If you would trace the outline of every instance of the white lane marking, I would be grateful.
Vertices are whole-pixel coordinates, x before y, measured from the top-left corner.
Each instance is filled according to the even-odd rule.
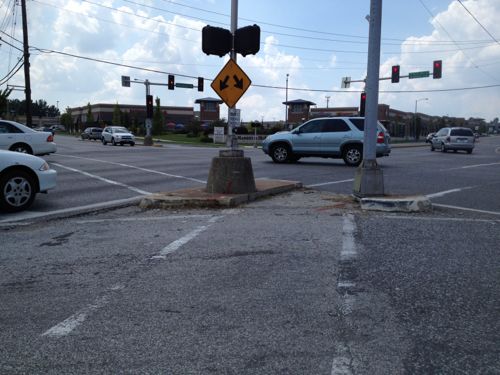
[[[353,214],[346,214],[343,219],[343,234],[342,241],[341,260],[345,260],[355,258],[357,255],[354,238],[355,227],[354,218]]]
[[[469,187],[460,188],[452,189],[448,190],[426,195],[427,198],[435,198],[444,196],[448,194],[459,192],[470,189],[475,188],[471,186]]]
[[[314,184],[306,186],[306,188],[322,186],[328,185],[337,184],[348,182],[352,182],[355,180],[353,179],[347,179],[345,180],[333,181],[329,182]]]
[[[122,284],[117,284],[109,288],[109,292],[103,296],[95,300],[93,303],[86,306],[60,323],[54,326],[48,330],[41,335],[44,336],[58,338],[68,335],[70,333],[84,322],[90,314],[99,309],[105,306],[109,301],[111,292],[120,291],[126,287]]]
[[[82,174],[89,177],[114,185],[120,186],[141,194],[146,195],[151,194],[151,193],[134,187],[129,185],[128,185],[115,181],[104,178],[87,172],[73,168],[62,165],[58,163],[51,163],[51,164],[61,168],[69,170],[73,172]]]
[[[500,162],[495,162],[497,163],[479,164],[475,165],[471,165],[459,167],[446,169],[447,170],[453,170],[464,169],[475,168],[489,166],[496,165],[500,165]]]
[[[352,357],[350,353],[349,348],[345,345],[338,344],[336,349],[338,353],[334,360],[333,358],[331,375],[352,375],[353,373],[351,370],[351,361],[350,357]]]
[[[381,218],[388,219],[406,220],[423,221],[436,221],[467,222],[475,222],[495,224],[496,223],[500,223],[500,220],[484,219],[457,218],[453,218],[451,217],[447,218],[425,217],[413,217],[385,215],[382,215]],[[449,208],[464,209],[463,207],[447,206],[446,205],[432,204],[435,206],[443,206]],[[496,213],[497,212],[491,212],[479,211],[482,213],[491,213],[500,215],[500,212]],[[466,210],[471,210],[470,208]]]
[[[137,202],[144,196],[142,194],[141,196],[98,203],[82,206],[75,207],[45,212],[33,212],[28,211],[22,212],[18,214],[12,214],[16,217],[10,216],[6,219],[0,221],[0,226],[21,225],[26,225],[30,223],[16,223],[16,222],[25,220],[30,219],[34,219],[48,216],[64,214],[68,214],[102,208],[111,207],[130,204]]]
[[[209,228],[211,224],[223,217],[221,216],[215,216],[210,219],[208,225],[199,226],[184,236],[172,242],[161,250],[158,255],[153,256],[151,259],[165,259],[167,255],[172,253],[176,251],[181,247],[190,241]]]
[[[174,215],[154,217],[141,217],[123,218],[101,219],[77,220],[76,223],[79,224],[99,223],[108,222],[125,222],[148,221],[171,220],[178,220],[198,218],[209,218],[213,215],[205,214],[207,215]]]
[[[121,163],[114,162],[101,160],[97,159],[80,157],[71,155],[59,154],[54,154],[54,156],[61,156],[74,158],[86,160],[90,161],[94,161],[102,163],[116,165],[139,170],[146,172],[152,173],[175,178],[188,180],[204,184],[206,184],[206,181],[188,177],[166,173],[154,170]]]
[[[433,203],[432,205],[435,206],[460,210],[469,211],[479,213],[489,214],[496,215],[500,215],[500,212],[489,211],[483,210],[474,209],[470,208],[455,206],[450,205],[438,204]]]

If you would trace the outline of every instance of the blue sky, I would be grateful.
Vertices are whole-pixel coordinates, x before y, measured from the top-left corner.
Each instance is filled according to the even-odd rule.
[[[177,88],[172,92],[161,86],[152,86],[152,94],[160,98],[162,105],[193,106],[198,109],[194,101],[202,97],[218,97],[209,84],[226,62],[227,57],[207,56],[201,50],[201,28],[206,25],[230,28],[231,0],[106,0],[33,0],[27,2],[31,59],[32,99],[44,99],[61,109],[95,103],[143,104],[145,91],[143,84],[134,84],[129,88],[121,87],[121,75],[166,84],[168,73],[176,75],[176,82],[196,83],[196,76],[206,77],[204,92]],[[385,0],[383,6],[381,61],[380,76],[389,76],[392,65],[400,64],[402,76],[414,71],[431,70],[433,60],[443,60],[443,78],[402,79],[398,84],[381,81],[379,101],[399,110],[413,111],[417,100],[419,112],[462,117],[480,117],[490,120],[499,116],[500,90],[500,33],[500,4],[497,0]],[[288,99],[305,99],[316,103],[318,107],[325,107],[329,95],[329,106],[358,106],[363,83],[352,84],[349,89],[340,89],[342,76],[363,79],[366,75],[368,23],[364,17],[370,13],[369,0],[261,1],[238,0],[238,27],[257,23],[261,28],[261,49],[256,56],[238,56],[238,63],[254,83],[237,104],[243,120],[283,120],[286,78],[289,73]],[[22,49],[21,10],[13,1],[4,0],[0,8],[2,39]],[[0,48],[2,78],[10,71],[22,53],[3,42]],[[7,83],[15,85],[24,85],[22,69]],[[103,60],[136,68],[101,63],[87,59]],[[16,91],[11,95],[22,99],[23,93]],[[227,112],[224,105],[221,113],[225,117]],[[469,89],[484,86],[494,86],[489,88]],[[473,19],[467,10],[475,16],[479,23]]]

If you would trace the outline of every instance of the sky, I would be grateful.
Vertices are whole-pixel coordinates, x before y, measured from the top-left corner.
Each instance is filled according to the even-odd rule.
[[[207,25],[230,29],[231,0],[27,0],[27,10],[32,100],[42,99],[64,111],[68,107],[85,106],[89,103],[145,104],[145,79],[153,83],[166,84],[168,74],[174,74],[176,82],[197,84],[197,77],[205,77],[204,92],[183,88],[168,90],[165,86],[151,85],[151,94],[160,99],[161,105],[199,107],[194,100],[207,97],[219,98],[209,85],[230,57],[208,56],[202,52],[201,29]],[[431,77],[415,79],[401,78],[400,82],[380,81],[379,102],[398,110],[413,112],[417,105],[418,112],[439,116],[478,117],[490,121],[500,116],[500,22],[500,0],[384,0],[383,4],[380,77],[390,77],[392,65],[399,65],[402,77],[410,72],[431,71]],[[266,0],[239,0],[237,27],[258,24],[262,32],[260,50],[256,55],[237,56],[237,63],[251,80],[251,85],[235,106],[241,109],[241,121],[284,121],[288,79],[288,100],[302,99],[312,101],[319,107],[357,107],[364,82],[352,83],[349,88],[341,88],[342,76],[361,81],[366,78],[370,4],[369,0]],[[0,63],[1,91],[8,85],[24,86],[24,72],[22,68],[8,80],[9,72],[18,68],[23,46],[21,8],[15,0],[0,0]],[[432,79],[433,60],[443,60],[442,79]],[[121,86],[121,75],[130,76],[133,82],[129,88]],[[24,99],[24,91],[14,90],[9,98]],[[222,105],[221,116],[227,118],[227,106]]]

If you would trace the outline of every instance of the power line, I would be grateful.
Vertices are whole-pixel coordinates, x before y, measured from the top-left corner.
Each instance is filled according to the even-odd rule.
[[[481,27],[497,44],[500,44],[500,43],[479,21],[470,11],[462,2],[463,1],[459,0],[458,1],[462,6],[469,14]]]

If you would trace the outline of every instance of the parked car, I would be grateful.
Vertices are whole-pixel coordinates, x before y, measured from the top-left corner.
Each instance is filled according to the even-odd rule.
[[[473,151],[475,143],[475,138],[473,132],[470,128],[458,127],[446,127],[441,129],[432,137],[430,147],[431,152],[438,149],[444,152],[451,150],[455,152],[462,150],[470,154]]]
[[[103,144],[105,145],[109,142],[113,144],[114,146],[118,144],[122,146],[126,143],[131,146],[135,146],[135,137],[127,128],[119,126],[108,126],[110,127],[105,127],[102,133],[101,139]]]
[[[0,149],[21,152],[36,155],[43,155],[53,153],[57,150],[53,135],[51,132],[41,131],[37,131],[14,121],[0,120]]]
[[[33,202],[37,193],[45,193],[56,186],[56,180],[57,172],[49,167],[49,165],[41,158],[28,154],[10,151],[0,150],[0,209],[9,212],[17,212],[29,208]]]
[[[282,131],[269,136],[263,141],[262,148],[276,163],[295,162],[302,157],[309,157],[342,158],[348,166],[357,166],[362,162],[363,156],[364,117],[329,117],[327,118],[316,118],[308,121],[291,131]],[[391,153],[390,135],[382,124],[378,121],[377,128],[376,151],[377,157],[387,156]]]
[[[33,129],[35,130],[41,132],[39,131],[44,132],[49,132],[53,135],[55,135],[55,130],[50,127],[44,126],[45,127],[40,127]]]
[[[103,129],[102,128],[92,127],[87,127],[81,134],[81,139],[83,140],[87,139],[92,140],[101,140],[102,136]]]

